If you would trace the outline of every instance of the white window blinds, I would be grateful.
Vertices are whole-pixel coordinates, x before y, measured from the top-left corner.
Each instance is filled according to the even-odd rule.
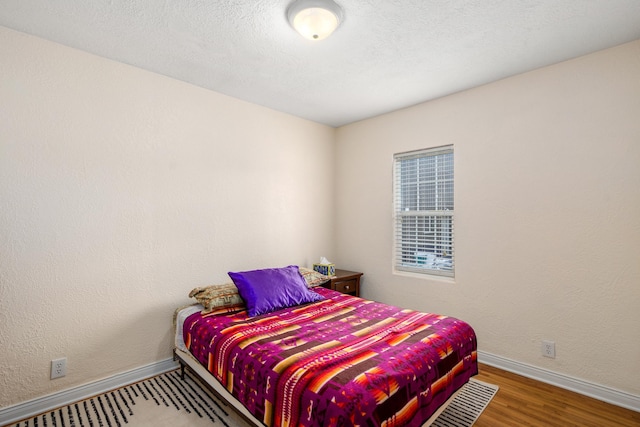
[[[399,270],[450,276],[454,276],[454,175],[453,146],[438,148],[394,155],[394,233],[395,269]]]

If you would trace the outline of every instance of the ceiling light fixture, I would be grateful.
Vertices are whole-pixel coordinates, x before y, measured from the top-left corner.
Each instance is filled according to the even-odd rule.
[[[327,38],[338,26],[342,20],[343,15],[340,6],[331,0],[297,0],[289,5],[287,12],[288,20],[294,29],[304,37],[310,40],[321,40]]]

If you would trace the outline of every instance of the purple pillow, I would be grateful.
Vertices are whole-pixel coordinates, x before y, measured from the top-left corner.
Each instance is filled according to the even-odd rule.
[[[240,295],[245,302],[250,317],[271,312],[279,309],[322,300],[325,298],[309,289],[297,266],[292,265],[287,267],[237,272],[229,272],[228,274],[238,289]]]

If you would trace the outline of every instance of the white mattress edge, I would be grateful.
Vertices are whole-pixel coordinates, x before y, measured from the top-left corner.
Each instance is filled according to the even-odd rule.
[[[184,352],[188,352],[184,342],[183,331],[183,326],[186,318],[195,313],[202,311],[205,308],[199,304],[195,304],[184,308],[179,311],[176,316],[175,341],[175,347],[183,351]]]

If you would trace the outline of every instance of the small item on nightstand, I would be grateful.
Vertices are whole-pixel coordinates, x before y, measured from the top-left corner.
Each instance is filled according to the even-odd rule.
[[[328,261],[325,257],[321,257],[320,262],[318,263],[314,263],[313,265],[313,269],[318,272],[327,276],[335,276],[335,264],[332,263]]]

